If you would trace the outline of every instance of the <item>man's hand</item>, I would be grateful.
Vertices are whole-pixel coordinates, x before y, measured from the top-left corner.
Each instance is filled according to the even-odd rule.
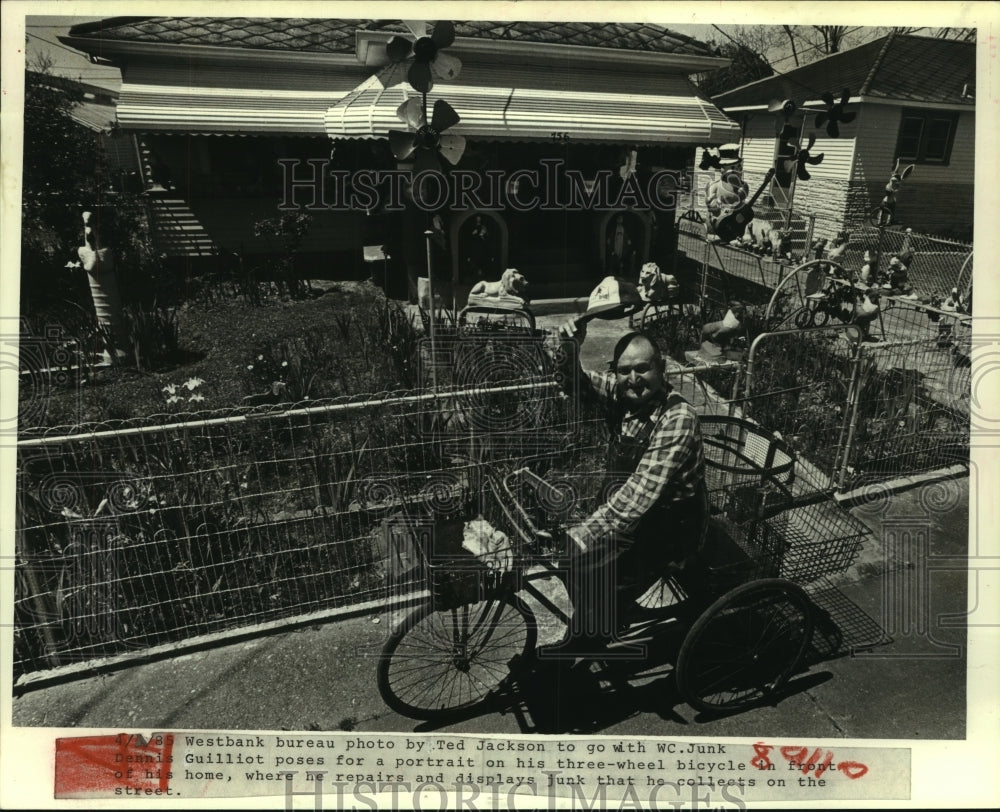
[[[580,539],[575,535],[573,529],[568,529],[565,534],[567,539],[572,543],[567,545],[569,553],[574,555],[583,554],[588,551],[588,546]]]
[[[575,319],[570,319],[561,325],[558,332],[560,336],[574,340],[579,344],[583,342],[586,336],[587,328],[587,323],[584,321],[578,321]]]

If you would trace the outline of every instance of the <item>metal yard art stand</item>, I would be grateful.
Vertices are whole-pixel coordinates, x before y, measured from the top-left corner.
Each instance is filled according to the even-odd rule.
[[[397,117],[410,128],[406,131],[389,130],[388,137],[391,150],[398,162],[413,160],[415,177],[426,171],[442,172],[441,154],[452,164],[457,164],[465,150],[465,137],[443,132],[459,122],[461,118],[444,99],[435,101],[431,120],[427,115],[427,95],[433,86],[433,78],[455,79],[463,66],[459,58],[441,52],[455,41],[454,25],[447,21],[437,21],[432,34],[428,35],[425,22],[419,21],[406,21],[407,27],[415,38],[412,42],[404,37],[394,35],[386,45],[386,53],[391,63],[390,70],[408,60],[407,81],[420,94],[420,99],[409,99],[397,108]],[[425,230],[429,321],[428,327],[431,361],[431,383],[433,391],[437,389],[435,327],[437,312],[433,282],[431,238],[435,232]],[[411,186],[414,205],[420,205],[419,188]]]

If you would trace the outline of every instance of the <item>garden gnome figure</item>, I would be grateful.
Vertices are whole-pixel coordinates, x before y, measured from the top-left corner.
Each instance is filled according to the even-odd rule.
[[[101,246],[97,222],[94,212],[86,211],[82,215],[84,226],[84,244],[78,248],[78,256],[83,268],[87,273],[98,323],[108,337],[108,345],[103,352],[105,363],[121,362],[125,357],[125,353],[120,348],[125,338],[125,330],[121,299],[114,267],[114,258],[109,248]]]

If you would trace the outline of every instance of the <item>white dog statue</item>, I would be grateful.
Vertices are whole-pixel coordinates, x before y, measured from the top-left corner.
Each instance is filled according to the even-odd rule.
[[[503,273],[500,280],[494,282],[478,281],[469,292],[469,305],[508,306],[523,306],[525,302],[524,291],[527,287],[528,283],[524,276],[515,268],[508,268]]]

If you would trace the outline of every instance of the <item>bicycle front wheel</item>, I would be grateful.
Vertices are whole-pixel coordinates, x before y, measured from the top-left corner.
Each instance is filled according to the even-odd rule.
[[[412,718],[432,720],[469,710],[487,701],[509,673],[509,663],[517,655],[527,656],[535,650],[537,631],[533,615],[520,599],[509,595],[438,611],[430,601],[410,613],[385,643],[378,665],[377,683],[384,702],[395,711]]]

